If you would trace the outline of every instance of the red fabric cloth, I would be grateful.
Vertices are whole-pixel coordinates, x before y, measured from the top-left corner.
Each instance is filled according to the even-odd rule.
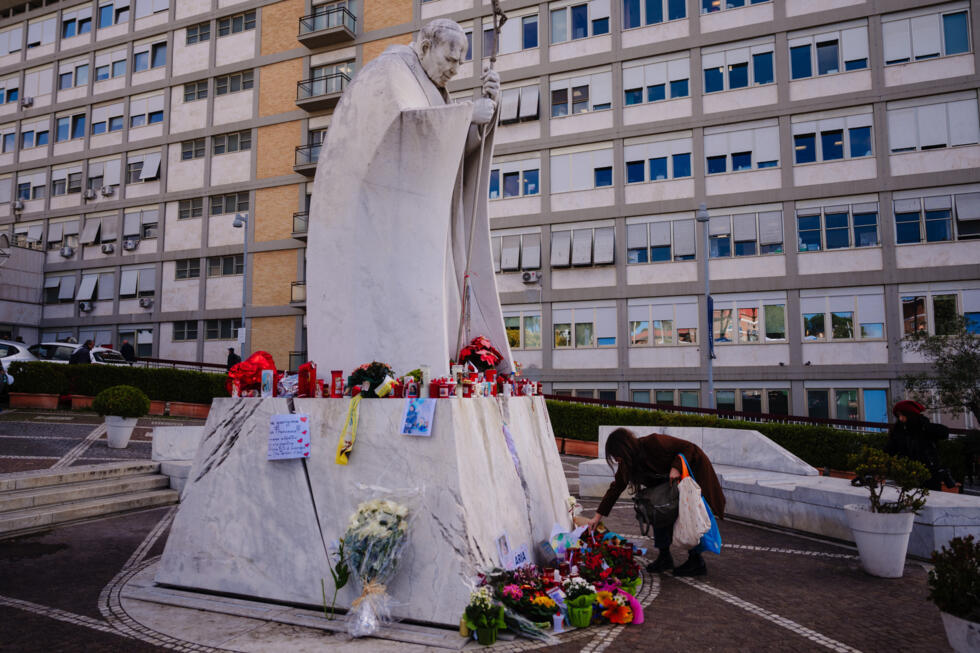
[[[261,389],[261,375],[263,370],[271,370],[275,373],[276,369],[273,357],[265,351],[257,351],[247,359],[233,366],[229,371],[226,386],[230,393],[232,381],[238,379],[240,390]]]
[[[901,413],[919,415],[926,409],[922,404],[912,400],[903,400],[896,403],[893,409],[893,413],[896,417]]]

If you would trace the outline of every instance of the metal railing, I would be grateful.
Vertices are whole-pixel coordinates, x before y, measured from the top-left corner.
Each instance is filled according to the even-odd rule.
[[[724,419],[765,423],[778,423],[821,426],[854,431],[886,431],[891,427],[888,423],[777,414],[680,406],[669,404],[646,403],[548,394],[544,398],[559,401],[599,405],[603,406],[635,408],[675,413],[713,416]],[[949,428],[950,434],[963,435],[970,433],[970,429],[958,428]]]
[[[332,74],[313,78],[297,82],[297,101],[302,100],[311,99],[322,96],[342,93],[350,81],[350,77],[344,73],[334,73]]]
[[[337,27],[345,27],[352,33],[356,32],[356,18],[346,7],[333,7],[310,15],[304,16],[299,19],[299,36]]]
[[[133,365],[135,366],[155,368],[167,368],[199,371],[217,373],[224,373],[226,370],[226,365],[222,364],[191,361],[179,361],[167,359],[151,358],[140,357]]]
[[[296,281],[291,283],[291,303],[306,303],[306,281]]]
[[[306,234],[308,231],[308,212],[297,212],[293,214],[293,221],[292,234]]]
[[[311,145],[297,146],[295,153],[295,166],[314,165],[318,162],[321,147],[320,143],[315,145]],[[295,225],[295,213],[294,215],[294,227]]]

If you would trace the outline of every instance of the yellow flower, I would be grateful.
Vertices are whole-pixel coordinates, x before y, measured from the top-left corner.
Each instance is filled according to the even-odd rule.
[[[601,606],[606,607],[610,603],[615,603],[612,593],[608,591],[602,591],[596,593],[596,600]]]
[[[556,603],[550,598],[546,596],[540,596],[533,599],[532,603],[536,605],[542,606],[546,608],[551,609],[556,607]]]

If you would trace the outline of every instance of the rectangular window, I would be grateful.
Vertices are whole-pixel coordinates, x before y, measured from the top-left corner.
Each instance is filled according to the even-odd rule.
[[[177,321],[173,323],[173,342],[192,341],[197,340],[198,334],[198,325],[197,321],[192,320],[190,321]]]
[[[786,339],[785,319],[785,305],[764,305],[765,337],[767,342],[772,341],[780,341]]]
[[[238,212],[247,212],[249,209],[249,192],[242,192],[223,195],[211,196],[211,204],[210,215],[231,214]]]
[[[803,324],[804,340],[810,341],[817,340],[824,340],[826,336],[825,327],[825,313],[803,313]]]
[[[133,68],[134,72],[138,72],[146,70],[149,68],[150,56],[150,51],[144,51],[142,52],[134,53],[134,64]]]
[[[254,29],[256,25],[256,13],[254,10],[245,13],[219,19],[217,32],[219,37],[222,37],[249,30]]]
[[[161,43],[153,44],[151,51],[151,67],[154,68],[166,66],[167,58],[167,43]]]
[[[216,90],[216,96],[252,89],[254,84],[254,72],[251,70],[215,78]]]
[[[235,255],[211,257],[207,258],[208,264],[208,277],[223,276],[231,276],[243,274],[244,266],[244,257],[240,254]]]
[[[811,77],[812,75],[811,49],[810,45],[803,45],[790,48],[791,62],[791,79],[799,79]]]
[[[210,40],[210,22],[206,22],[200,24],[191,26],[186,29],[186,45],[190,45],[203,42]]]
[[[596,188],[602,187],[611,186],[613,182],[612,167],[599,167],[594,169],[594,184]]]
[[[189,83],[184,85],[184,103],[191,102],[207,98],[208,92],[208,84],[207,80]]]
[[[522,18],[522,45],[523,49],[530,49],[538,47],[538,15],[526,16]]]
[[[241,318],[232,318],[230,319],[216,319],[206,320],[206,328],[205,339],[210,340],[233,340],[237,335],[238,328],[241,328]]]
[[[774,83],[773,52],[753,54],[753,68],[754,84],[759,85]]]
[[[178,219],[187,219],[197,217],[201,217],[203,214],[203,198],[192,198],[194,199],[179,200]]]
[[[928,326],[926,314],[926,305],[924,296],[908,296],[901,298],[902,311],[903,317],[903,333],[907,336],[915,333],[928,332]]]
[[[244,131],[221,135],[212,137],[213,149],[213,154],[217,155],[249,150],[251,149],[251,130],[244,130]]]
[[[186,279],[194,279],[200,277],[200,259],[183,259],[175,261],[175,279],[179,280]]]
[[[202,138],[181,142],[181,160],[188,160],[200,158],[203,158],[205,154],[205,139]]]

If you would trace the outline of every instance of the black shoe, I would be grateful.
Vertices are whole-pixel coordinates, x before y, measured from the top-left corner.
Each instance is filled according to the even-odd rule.
[[[673,574],[676,577],[692,577],[705,576],[707,572],[706,565],[703,559],[699,556],[695,557],[691,555],[685,563],[674,569]]]
[[[669,551],[662,551],[654,562],[647,565],[646,570],[650,573],[659,573],[667,571],[674,568],[674,565],[672,557]]]

